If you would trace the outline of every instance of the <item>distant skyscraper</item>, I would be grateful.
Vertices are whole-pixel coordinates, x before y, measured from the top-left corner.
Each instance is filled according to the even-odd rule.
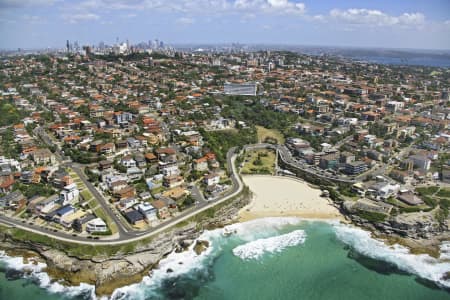
[[[70,51],[70,45],[69,40],[66,41],[66,45],[67,53],[71,52]]]

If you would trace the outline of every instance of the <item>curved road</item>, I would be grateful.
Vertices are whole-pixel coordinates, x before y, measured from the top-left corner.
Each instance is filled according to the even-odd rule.
[[[190,218],[231,198],[236,196],[242,191],[244,186],[239,176],[235,167],[235,162],[236,156],[235,152],[236,148],[231,148],[227,154],[227,159],[228,169],[231,175],[230,177],[234,186],[223,198],[210,202],[204,202],[192,209],[184,212],[168,221],[143,232],[129,232],[123,227],[119,227],[123,224],[118,219],[119,233],[119,237],[111,239],[95,240],[77,236],[73,236],[63,232],[55,232],[49,229],[23,221],[9,218],[5,216],[0,216],[0,222],[6,225],[16,227],[28,231],[44,235],[56,239],[67,242],[92,245],[103,245],[107,244],[112,245],[122,244],[136,241],[150,237],[162,232],[173,226]],[[106,212],[115,216],[114,221],[116,221],[117,216],[114,215],[108,205]],[[85,180],[84,174],[82,174],[81,179]],[[103,197],[100,198],[106,201]]]
[[[321,174],[307,167],[306,168],[296,162],[291,153],[285,146],[279,145],[262,143],[260,144],[256,144],[248,145],[244,146],[244,149],[257,149],[270,148],[278,151],[280,157],[282,161],[289,165],[302,171],[310,174],[317,177],[320,177],[327,180],[335,182],[339,182],[351,184],[355,183],[355,181],[350,179],[341,178],[337,176],[333,177],[325,174]]]
[[[233,188],[228,193],[218,200],[207,202],[202,201],[196,206],[183,212],[179,215],[157,226],[153,227],[146,231],[131,231],[126,228],[121,221],[108,204],[108,202],[87,179],[83,171],[78,164],[70,163],[69,164],[96,198],[104,210],[118,226],[118,237],[94,240],[79,236],[57,231],[39,226],[27,221],[19,220],[0,215],[0,223],[47,236],[56,239],[68,242],[93,245],[120,244],[136,241],[150,237],[162,232],[175,225],[186,220],[239,194],[242,190],[244,186],[235,166],[236,152],[236,146],[227,152],[227,166]],[[315,172],[299,165],[293,158],[289,150],[283,146],[263,143],[243,146],[244,149],[259,149],[269,147],[279,151],[281,159],[288,164],[303,171],[334,181],[350,183],[354,181],[337,178],[332,178]],[[42,137],[45,137],[45,133],[40,132]],[[46,141],[52,142],[44,138]]]

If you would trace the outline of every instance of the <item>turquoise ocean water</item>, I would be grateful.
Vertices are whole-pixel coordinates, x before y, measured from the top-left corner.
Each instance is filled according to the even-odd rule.
[[[400,246],[389,247],[371,238],[367,232],[347,225],[320,222],[304,221],[294,218],[267,218],[233,225],[226,230],[232,235],[224,236],[222,229],[205,232],[201,238],[211,241],[210,248],[199,257],[191,251],[171,254],[160,263],[160,267],[140,283],[119,289],[112,295],[111,299],[253,299],[351,299],[450,299],[450,282],[442,276],[450,270],[450,255],[444,253],[440,261],[424,255],[413,255]],[[34,265],[34,274],[22,276],[12,268],[20,269],[20,259],[3,257],[0,275],[0,299],[32,300],[37,299],[95,299],[93,287],[87,285],[70,289],[52,281]]]

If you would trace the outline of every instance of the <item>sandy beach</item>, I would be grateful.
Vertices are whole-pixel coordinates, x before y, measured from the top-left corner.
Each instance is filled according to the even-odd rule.
[[[344,220],[343,215],[339,213],[338,209],[334,207],[329,199],[320,196],[322,191],[311,187],[305,182],[291,178],[286,177],[264,176],[253,175],[251,176],[243,176],[243,180],[253,193],[253,197],[251,202],[239,212],[239,221],[246,221],[257,218],[283,216],[295,216],[312,219],[337,219]]]

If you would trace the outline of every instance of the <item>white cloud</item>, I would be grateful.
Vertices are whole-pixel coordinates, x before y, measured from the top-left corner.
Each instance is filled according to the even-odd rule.
[[[37,6],[50,5],[54,4],[57,0],[0,0],[0,8],[17,8],[29,6]]]
[[[39,16],[33,15],[23,15],[22,18],[27,22],[33,24],[41,24],[46,23],[46,20],[43,18]]]
[[[80,11],[92,11],[100,9],[107,10],[139,10],[162,11],[202,14],[239,12],[250,13],[266,13],[289,14],[303,14],[305,11],[305,5],[302,3],[297,3],[291,0],[174,0],[170,1],[166,0],[85,0],[76,4],[68,2],[67,9],[74,9]]]
[[[330,10],[329,16],[334,20],[350,24],[361,25],[359,24],[364,24],[372,26],[391,26],[395,25],[406,26],[414,26],[423,25],[425,22],[425,16],[421,13],[404,13],[398,16],[393,16],[383,12],[379,10],[361,9],[357,9],[353,8],[345,10],[336,9]]]
[[[63,17],[66,21],[67,22],[73,24],[86,21],[95,21],[100,19],[100,16],[96,14],[90,13],[81,13],[79,14],[69,14],[63,15]]]
[[[127,14],[126,14],[121,17],[125,18],[129,18],[128,19],[137,17],[137,14],[131,13]]]
[[[265,9],[269,11],[273,11],[282,13],[291,14],[304,14],[305,12],[305,4],[303,3],[297,3],[287,0],[267,0],[266,8]]]
[[[190,25],[194,23],[195,23],[195,19],[187,17],[183,17],[176,20],[176,22],[177,24],[182,25]]]

